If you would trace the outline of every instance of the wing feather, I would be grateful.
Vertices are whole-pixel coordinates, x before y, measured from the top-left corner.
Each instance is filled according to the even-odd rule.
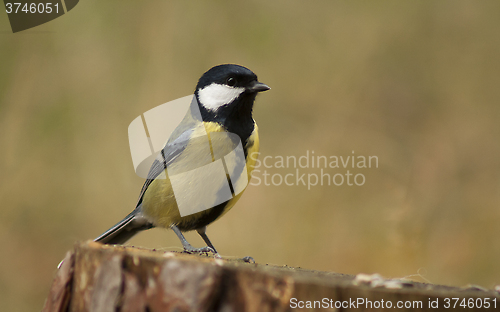
[[[193,129],[191,128],[182,133],[178,138],[171,143],[167,143],[165,147],[159,152],[150,169],[148,173],[148,176],[141,190],[138,201],[136,207],[138,207],[142,203],[143,197],[150,184],[163,172],[164,172],[168,165],[172,163],[186,148],[189,143],[189,136],[193,133]]]

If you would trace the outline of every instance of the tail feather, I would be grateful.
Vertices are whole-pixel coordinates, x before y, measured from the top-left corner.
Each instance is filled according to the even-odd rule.
[[[123,244],[139,232],[145,230],[152,228],[154,225],[150,223],[143,217],[138,214],[139,209],[136,209],[128,215],[122,220],[102,234],[93,241],[100,242],[106,244]]]

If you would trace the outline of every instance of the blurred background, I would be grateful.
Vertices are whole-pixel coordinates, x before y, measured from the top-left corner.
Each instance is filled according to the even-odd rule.
[[[364,174],[366,181],[363,186],[321,186],[251,185],[234,209],[207,229],[209,236],[224,257],[253,256],[257,262],[353,274],[378,273],[391,278],[412,277],[417,280],[456,286],[475,284],[489,288],[500,283],[500,30],[500,1],[339,2],[263,1],[230,2],[174,1],[123,2],[117,1],[82,1],[71,11],[55,21],[12,35],[6,14],[0,14],[0,235],[2,246],[0,261],[0,300],[3,311],[31,311],[41,309],[60,259],[78,241],[93,239],[132,211],[144,180],[135,175],[128,145],[127,128],[132,120],[149,109],[192,93],[200,75],[211,67],[223,63],[238,63],[251,69],[273,89],[259,96],[253,113],[261,135],[261,159],[266,156],[304,156],[307,151],[326,156],[378,156],[378,168],[349,168],[352,174]],[[182,246],[172,231],[154,229],[137,235],[128,244],[180,251]],[[260,179],[265,169],[269,175],[295,173],[295,168],[261,168]],[[195,232],[186,236],[196,247],[204,244]],[[319,168],[299,169],[304,174],[320,174]],[[326,168],[323,172],[345,174],[347,170]]]

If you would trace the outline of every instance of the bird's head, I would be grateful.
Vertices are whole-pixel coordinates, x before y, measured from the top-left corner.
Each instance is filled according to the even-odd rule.
[[[254,100],[257,93],[271,89],[266,84],[259,82],[256,75],[250,70],[242,66],[231,64],[217,65],[202,75],[197,85],[195,93],[201,109],[206,111],[206,113],[215,115],[228,117],[233,114],[240,114],[251,113]]]

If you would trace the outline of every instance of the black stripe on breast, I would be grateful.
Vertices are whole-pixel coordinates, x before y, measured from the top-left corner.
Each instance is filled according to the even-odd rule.
[[[181,231],[189,231],[204,227],[208,225],[217,219],[223,212],[229,201],[220,204],[216,206],[205,211],[200,217],[196,218],[192,218],[185,222],[183,222],[177,225]]]

